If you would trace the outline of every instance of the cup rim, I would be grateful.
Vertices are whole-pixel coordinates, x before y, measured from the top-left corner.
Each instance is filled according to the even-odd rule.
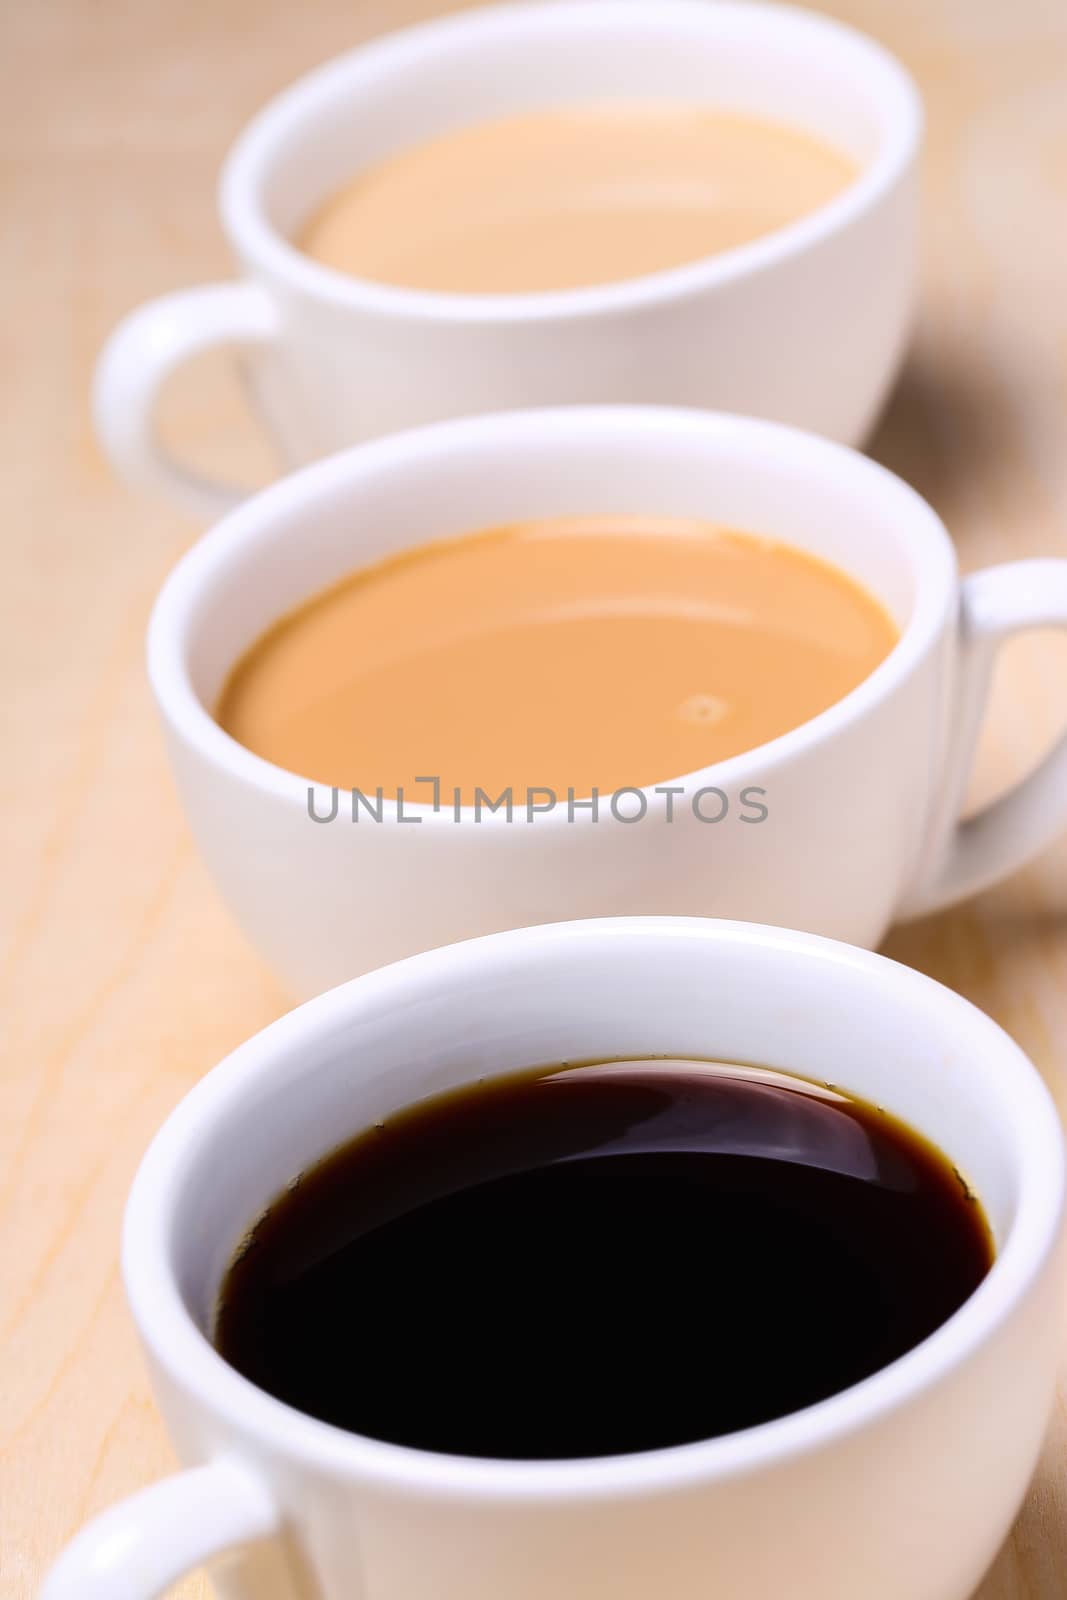
[[[261,200],[262,189],[293,128],[321,98],[351,80],[389,74],[450,36],[512,30],[563,28],[574,18],[614,26],[628,14],[647,14],[641,0],[558,0],[550,6],[517,2],[442,17],[376,38],[322,64],[275,97],[248,123],[231,148],[219,176],[218,203],[223,224],[235,253],[264,274],[309,299],[339,310],[458,325],[529,323],[614,315],[713,290],[799,256],[876,206],[918,156],[924,121],[922,101],[913,77],[885,47],[855,28],[818,13],[768,0],[715,0],[715,4],[696,4],[694,0],[659,0],[656,19],[666,28],[672,19],[699,20],[709,31],[741,21],[756,30],[816,34],[852,53],[852,68],[865,71],[886,120],[876,155],[836,197],[797,220],[746,244],[654,273],[574,289],[500,294],[431,291],[390,285],[338,271],[308,257],[271,222]]]
[[[248,560],[265,527],[303,505],[309,518],[357,478],[433,451],[482,440],[488,448],[520,448],[551,433],[571,443],[580,431],[590,438],[637,427],[651,435],[695,429],[709,439],[758,439],[783,458],[809,457],[813,470],[869,478],[872,492],[893,493],[915,512],[914,525],[902,522],[897,533],[915,574],[916,596],[912,614],[890,652],[853,690],[819,714],[767,742],[697,770],[676,776],[665,775],[639,789],[650,809],[656,804],[656,789],[737,786],[756,761],[762,773],[777,768],[814,745],[845,730],[880,704],[932,647],[949,614],[958,575],[954,548],[940,517],[912,487],[879,464],[848,447],[786,425],[737,415],[678,408],[631,406],[576,406],[488,414],[428,424],[362,443],[318,461],[252,495],[199,538],[166,577],[151,612],[147,633],[147,672],[161,715],[204,760],[245,785],[305,813],[309,792],[331,787],[283,768],[252,752],[223,729],[193,687],[186,648],[187,635],[218,572],[234,553]],[[512,825],[504,811],[481,811],[476,825],[474,807],[435,806],[404,796],[403,815],[433,826],[478,826],[481,831]],[[559,806],[536,815],[537,826],[568,826],[568,810]],[[397,801],[383,797],[382,819],[392,825],[400,814]]]
[[[1000,1026],[961,996],[925,975],[883,956],[818,936],[774,927],[698,918],[637,917],[592,920],[521,928],[431,950],[362,976],[307,1002],[253,1036],[198,1082],[169,1116],[142,1159],[127,1202],[123,1234],[123,1275],[131,1310],[150,1353],[175,1384],[242,1438],[253,1434],[261,1448],[347,1480],[374,1478],[443,1497],[477,1496],[498,1502],[602,1499],[731,1479],[808,1455],[874,1424],[942,1382],[990,1341],[1043,1272],[1056,1249],[1063,1217],[1065,1152],[1057,1113],[1048,1090],[1031,1062]],[[775,1420],[713,1439],[638,1454],[541,1462],[499,1460],[434,1453],[375,1440],[309,1417],[261,1390],[230,1367],[192,1320],[167,1261],[170,1229],[185,1162],[204,1120],[230,1111],[257,1080],[267,1061],[300,1057],[311,1039],[336,1035],[366,1003],[404,1007],[420,986],[440,984],[547,943],[617,940],[643,941],[650,957],[660,943],[697,940],[709,948],[742,944],[776,958],[836,967],[841,982],[851,972],[876,973],[886,998],[917,1013],[954,1012],[960,1032],[977,1041],[975,1065],[1012,1088],[1004,1094],[1005,1116],[1014,1128],[1018,1197],[1010,1230],[982,1284],[940,1328],[896,1361],[823,1401]]]

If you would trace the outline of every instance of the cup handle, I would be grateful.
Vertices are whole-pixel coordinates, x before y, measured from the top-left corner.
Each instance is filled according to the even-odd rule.
[[[898,913],[905,918],[922,916],[976,893],[1014,871],[1045,848],[1067,825],[1067,734],[1061,737],[1032,773],[971,818],[961,822],[959,816],[987,703],[992,670],[999,646],[1013,634],[1046,627],[1067,628],[1067,560],[1023,560],[983,570],[962,581],[959,673],[953,726],[941,782],[941,796],[930,834],[931,843],[913,891]]]
[[[161,492],[199,519],[214,520],[245,497],[240,488],[209,480],[188,469],[161,448],[156,437],[155,420],[159,398],[167,378],[196,355],[214,349],[246,350],[270,344],[278,334],[277,310],[264,290],[254,283],[242,282],[200,287],[158,298],[133,312],[113,331],[98,360],[93,381],[93,416],[98,437],[116,469],[131,483]]]
[[[39,1600],[156,1600],[184,1575],[208,1559],[236,1546],[277,1535],[281,1526],[280,1514],[262,1483],[230,1460],[219,1460],[181,1473],[135,1494],[90,1522],[62,1553],[45,1578]]]

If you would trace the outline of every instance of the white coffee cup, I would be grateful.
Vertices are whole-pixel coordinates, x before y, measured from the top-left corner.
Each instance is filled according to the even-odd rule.
[[[542,404],[640,402],[717,407],[790,421],[851,444],[862,437],[877,413],[902,354],[912,313],[916,278],[916,169],[922,110],[911,78],[880,46],[832,20],[779,5],[671,0],[590,0],[586,2],[484,8],[421,26],[352,52],[303,79],[253,120],[226,163],[220,190],[221,219],[243,279],[167,296],[139,310],[118,329],[101,359],[94,392],[97,432],[118,469],[132,481],[163,492],[198,516],[215,517],[239,498],[237,490],[199,478],[162,450],[152,426],[160,391],[168,375],[204,350],[228,347],[239,354],[259,410],[285,464],[294,466],[365,438],[443,417]],[[509,295],[425,293],[358,280],[315,263],[290,242],[305,220],[362,165],[459,125],[552,105],[665,98],[702,101],[775,119],[820,136],[856,159],[862,175],[834,201],[786,228],[733,251],[655,275],[567,292]]]
[[[1002,639],[1024,628],[1067,623],[1067,561],[1026,561],[959,579],[950,539],[933,511],[912,489],[871,461],[843,447],[770,423],[690,411],[573,408],[459,420],[376,441],[307,468],[243,504],[189,552],[165,583],[149,626],[149,670],[188,819],[219,885],[249,937],[294,991],[305,995],[422,949],[509,927],[613,914],[716,915],[800,927],[863,945],[875,945],[894,918],[919,914],[973,892],[1021,864],[1067,824],[1067,739],[1010,794],[962,826],[958,820],[993,657]],[[663,773],[661,785],[598,806],[531,811],[518,793],[513,814],[453,810],[446,793],[434,811],[430,785],[380,809],[381,822],[350,801],[259,759],[223,732],[211,714],[223,682],[244,651],[280,616],[345,574],[405,546],[519,519],[611,511],[696,517],[777,537],[837,564],[881,599],[901,629],[900,641],[874,673],[840,703],[768,744],[687,776]]]
[[[125,1283],[161,1407],[187,1471],[110,1511],[76,1538],[47,1581],[41,1600],[149,1600],[194,1565],[229,1551],[215,1582],[224,1600],[558,1600],[967,1600],[1007,1532],[1035,1466],[1051,1402],[1062,1331],[1064,1155],[1057,1113],[1035,1070],[1000,1028],[956,994],[885,958],[795,932],[700,920],[622,919],[521,930],[431,952],[334,990],[274,1023],[208,1075],[173,1113],[145,1157],[128,1203],[123,1253]],[[941,1147],[982,1202],[995,1234],[997,1261],[975,1294],[932,1337],[864,1382],[786,1418],[711,1441],[633,1456],[551,1463],[490,1461],[427,1453],[348,1434],[290,1409],[237,1375],[207,1338],[222,1272],[248,1227],[292,1177],[347,1138],[422,1097],[490,1075],[570,1059],[657,1055],[762,1063],[833,1084],[889,1109]],[[506,1406],[507,1350],[497,1355]],[[789,1325],[782,1323],[782,1360],[789,1359]]]

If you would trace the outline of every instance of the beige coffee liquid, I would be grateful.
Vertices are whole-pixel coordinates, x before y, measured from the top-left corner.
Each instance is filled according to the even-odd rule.
[[[784,544],[695,522],[628,516],[531,522],[419,547],[348,577],[278,623],[238,663],[217,706],[218,722],[237,740],[276,765],[326,785],[430,798],[416,778],[437,775],[448,798],[455,786],[469,805],[478,786],[493,796],[512,785],[522,805],[526,789],[545,785],[562,797],[667,781],[770,740],[827,709],[867,677],[895,645],[898,632],[878,602],[839,570]]]
[[[608,104],[550,110],[462,128],[404,151],[360,173],[316,214],[298,242],[310,256],[342,272],[397,286],[449,292],[532,292],[589,286],[652,273],[735,247],[782,227],[825,204],[855,179],[858,169],[843,153],[800,131],[751,117],[695,105],[665,103],[648,105]]]

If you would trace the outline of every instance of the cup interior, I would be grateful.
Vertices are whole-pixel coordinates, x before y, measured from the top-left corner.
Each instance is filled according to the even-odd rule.
[[[240,234],[253,213],[281,238],[292,238],[315,209],[359,170],[403,148],[461,126],[554,106],[591,102],[694,101],[783,122],[833,144],[868,173],[883,161],[895,161],[914,144],[918,119],[914,93],[904,73],[883,50],[853,31],[812,14],[777,5],[628,0],[517,6],[481,10],[407,31],[345,56],[301,81],[258,117],[235,149],[223,179],[223,209]]]
[[[231,667],[262,633],[291,609],[353,571],[408,547],[530,518],[611,513],[696,518],[780,540],[834,563],[879,599],[901,631],[901,641],[875,674],[891,671],[903,653],[922,650],[954,601],[955,560],[945,529],[929,506],[903,482],[854,452],[777,425],[702,413],[618,408],[519,413],[443,424],[366,445],[307,469],[249,501],[195,547],[172,574],[157,605],[150,632],[149,659],[156,691],[170,708],[180,685],[197,717],[210,714]]]
[[[1061,1203],[1062,1156],[1055,1111],[1036,1073],[1007,1035],[975,1008],[927,978],[881,957],[810,936],[748,925],[679,919],[623,919],[527,929],[437,950],[371,974],[304,1005],[246,1044],[195,1088],[158,1136],[139,1173],[127,1218],[127,1277],[137,1313],[150,1321],[164,1315],[173,1284],[196,1327],[209,1332],[218,1286],[235,1246],[275,1194],[317,1158],[400,1107],[478,1078],[561,1061],[652,1056],[716,1059],[782,1069],[857,1094],[894,1112],[937,1144],[980,1198],[994,1231],[999,1260],[976,1296],[1006,1294],[1037,1265],[1054,1235]]]

